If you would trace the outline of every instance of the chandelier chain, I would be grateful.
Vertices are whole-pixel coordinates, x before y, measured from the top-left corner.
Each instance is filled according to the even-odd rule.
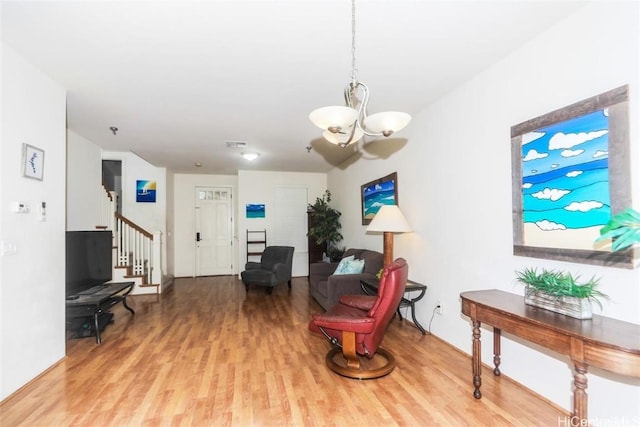
[[[352,73],[351,77],[352,81],[352,86],[355,87],[357,82],[356,53],[355,55],[356,47],[356,22],[355,15],[356,11],[355,0],[352,0],[352,22],[351,20],[352,28],[352,47],[351,51],[352,55]]]

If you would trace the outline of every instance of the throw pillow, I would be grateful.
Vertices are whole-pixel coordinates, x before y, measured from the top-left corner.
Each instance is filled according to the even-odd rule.
[[[346,274],[361,274],[364,269],[364,260],[357,259],[351,259],[345,263],[345,265],[341,268],[337,268],[335,274],[339,275]]]
[[[333,274],[345,274],[341,272],[348,267],[346,266],[349,262],[354,260],[354,255],[350,255],[352,256],[342,258]]]

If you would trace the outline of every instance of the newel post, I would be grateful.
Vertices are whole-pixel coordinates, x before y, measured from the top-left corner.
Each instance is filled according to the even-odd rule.
[[[151,278],[151,283],[156,284],[162,284],[162,231],[156,231],[151,234],[153,234],[152,257],[151,256],[152,262],[151,268],[152,273]]]

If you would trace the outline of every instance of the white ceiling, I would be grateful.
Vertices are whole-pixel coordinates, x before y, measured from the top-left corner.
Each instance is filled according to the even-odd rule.
[[[351,3],[347,0],[72,1],[1,1],[2,40],[68,90],[68,128],[108,150],[132,151],[151,163],[179,173],[235,174],[238,169],[325,172],[353,153],[325,142],[308,118],[308,113],[319,106],[343,104],[343,89],[351,77]],[[395,109],[414,115],[436,99],[495,62],[586,3],[573,1],[506,1],[358,0],[356,7],[357,28],[356,57],[359,79],[371,87],[370,113]],[[241,150],[226,148],[225,140],[248,141],[248,149],[262,153],[259,159],[249,164],[239,156]],[[401,131],[393,143],[404,144]],[[109,129],[110,125],[120,129],[115,137]]]

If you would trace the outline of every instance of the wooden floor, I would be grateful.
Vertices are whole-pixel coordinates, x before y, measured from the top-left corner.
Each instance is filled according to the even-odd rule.
[[[381,379],[360,381],[341,377],[326,369],[324,358],[330,347],[326,341],[308,332],[307,325],[311,313],[323,311],[309,296],[307,278],[294,278],[292,291],[280,284],[270,296],[261,288],[251,287],[247,296],[243,285],[233,276],[193,279],[176,279],[174,287],[160,297],[142,296],[129,298],[137,315],[132,316],[120,306],[114,307],[115,323],[105,329],[101,346],[92,338],[68,340],[66,358],[0,404],[0,422],[2,426],[250,426],[485,426],[555,426],[568,415],[504,377],[494,377],[487,368],[483,373],[483,399],[477,401],[472,395],[470,358],[434,336],[424,336],[410,323],[394,318],[382,344],[395,354],[398,365],[390,375]]]

